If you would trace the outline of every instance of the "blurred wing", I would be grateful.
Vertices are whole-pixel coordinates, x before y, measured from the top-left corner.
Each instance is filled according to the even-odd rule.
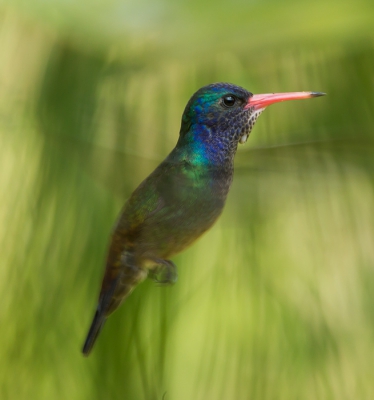
[[[374,169],[374,165],[373,160],[374,140],[363,138],[349,139],[312,141],[295,143],[290,143],[268,147],[244,149],[238,152],[236,159],[235,172],[242,175],[264,172],[296,172],[301,170],[314,170],[319,171],[322,163],[331,160],[335,161],[338,165],[349,164],[359,167]]]

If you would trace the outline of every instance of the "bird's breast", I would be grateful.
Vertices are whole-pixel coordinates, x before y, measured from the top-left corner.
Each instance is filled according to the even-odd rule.
[[[232,179],[232,172],[213,169],[204,170],[189,166],[178,173],[170,176],[157,186],[160,203],[156,212],[149,214],[142,225],[139,237],[139,251],[146,253],[157,253],[157,257],[166,258],[181,251],[192,243],[213,225],[223,210]]]

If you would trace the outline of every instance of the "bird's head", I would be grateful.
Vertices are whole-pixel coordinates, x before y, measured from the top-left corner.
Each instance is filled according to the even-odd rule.
[[[238,143],[245,143],[258,117],[268,105],[278,102],[289,100],[304,99],[323,95],[323,93],[313,92],[276,93],[255,95],[241,87],[227,83],[216,83],[201,88],[190,99],[183,114],[180,135],[179,144],[200,144],[206,147],[210,147],[210,153],[227,152],[234,156]]]

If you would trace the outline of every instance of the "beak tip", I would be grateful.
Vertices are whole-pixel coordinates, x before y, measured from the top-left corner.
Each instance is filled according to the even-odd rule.
[[[316,97],[325,96],[326,94],[327,93],[319,92],[311,92],[311,97]]]

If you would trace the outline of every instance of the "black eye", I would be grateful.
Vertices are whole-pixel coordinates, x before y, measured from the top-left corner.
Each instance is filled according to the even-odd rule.
[[[235,96],[231,95],[227,95],[223,97],[222,101],[224,106],[228,107],[228,108],[232,107],[236,104],[236,100],[237,100]]]

